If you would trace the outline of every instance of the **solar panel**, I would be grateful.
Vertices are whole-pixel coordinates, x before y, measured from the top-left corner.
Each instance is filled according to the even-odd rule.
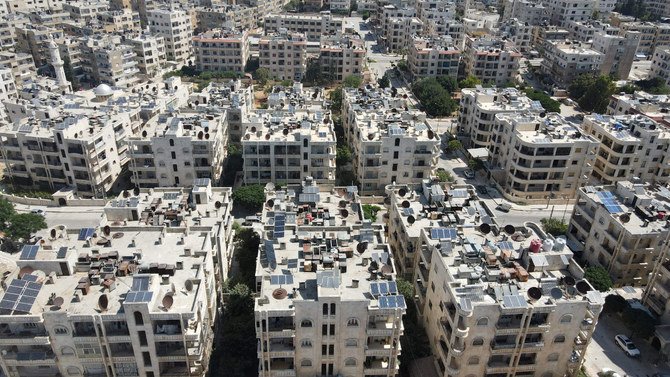
[[[42,286],[42,285],[33,281],[33,276],[36,281],[37,276],[33,275],[27,275],[23,278],[28,280],[13,279],[10,283],[4,296],[0,302],[0,309],[11,311],[16,311],[29,313]]]
[[[0,301],[0,309],[8,310],[12,311],[16,303],[4,298]]]
[[[379,297],[379,308],[386,309],[399,308],[403,309],[407,307],[403,295],[398,295],[396,296],[383,296]]]
[[[404,216],[414,215],[412,214],[414,214],[414,210],[411,208],[402,208]]]
[[[369,242],[373,242],[374,240],[374,231],[371,229],[361,229],[360,232],[360,239],[363,243],[365,241]]]
[[[269,265],[272,269],[276,268],[276,257],[272,240],[266,240],[264,244],[266,257]]]
[[[272,275],[270,276],[271,280],[271,285],[276,285],[293,284],[294,280],[292,275],[282,274],[280,275]]]
[[[453,239],[451,240],[457,239],[457,230],[454,228],[434,228],[432,229],[431,230],[431,238],[434,239]]]
[[[316,186],[307,186],[303,188],[303,193],[310,194],[315,194],[319,193],[319,188]]]
[[[500,241],[502,242],[498,242],[497,246],[502,250],[514,250],[513,243],[510,241]]]
[[[89,238],[95,233],[95,229],[93,228],[82,228],[79,233],[78,240],[81,241],[87,240]]]
[[[472,311],[472,303],[470,299],[465,297],[461,297],[459,303],[459,304],[462,309],[463,310],[468,311]]]
[[[198,187],[208,186],[210,181],[210,179],[208,178],[199,178],[194,181],[194,186],[200,186]]]
[[[134,275],[133,278],[132,286],[131,290],[134,291],[149,291],[150,276],[146,275]]]
[[[370,285],[370,293],[371,293],[373,297],[375,297],[379,296],[379,283],[373,282]]]
[[[21,280],[31,282],[36,282],[38,278],[36,275],[31,274],[27,274],[23,276]]]
[[[289,259],[288,262],[288,268],[290,269],[294,269],[298,268],[298,259]]]
[[[390,281],[392,282],[388,282],[389,293],[393,295],[397,294],[398,293],[397,284],[395,281]]]
[[[20,304],[17,304],[14,310],[17,311],[26,313],[30,313],[32,306],[32,304],[22,303],[18,303]]]
[[[39,248],[39,246],[37,245],[24,245],[20,256],[20,260],[35,260],[36,255]]]
[[[396,126],[393,126],[388,128],[389,135],[396,136],[404,135],[405,134],[405,130],[400,127]]]
[[[339,270],[332,271],[323,271],[317,272],[317,283],[320,287],[329,288],[336,288],[340,286],[340,281]]]
[[[469,196],[467,190],[463,189],[454,189],[456,190],[451,190],[450,193],[453,198],[468,198]]]
[[[6,292],[9,294],[19,294],[22,292],[22,288],[21,287],[13,286],[9,286]]]
[[[319,203],[320,201],[320,195],[317,193],[301,193],[299,196],[299,202],[302,203]]]
[[[388,264],[389,258],[390,257],[389,253],[385,252],[381,253],[372,253],[371,258],[372,256],[372,260],[379,264]]]
[[[67,252],[68,248],[66,247],[60,247],[57,253],[57,259],[62,259],[66,257]]]
[[[150,302],[153,295],[153,292],[149,291],[130,291],[126,296],[126,298],[124,302],[133,303]]]
[[[274,238],[277,239],[285,236],[285,231],[286,215],[283,213],[276,213],[274,217]]]
[[[525,308],[527,305],[527,303],[522,295],[510,295],[508,296],[504,296],[503,299],[503,305],[507,308]]]

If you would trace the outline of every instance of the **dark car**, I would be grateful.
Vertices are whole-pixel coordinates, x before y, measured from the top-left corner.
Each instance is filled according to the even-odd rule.
[[[479,192],[481,194],[487,194],[488,192],[487,188],[486,187],[482,185],[478,185],[477,187],[476,185],[477,192]]]

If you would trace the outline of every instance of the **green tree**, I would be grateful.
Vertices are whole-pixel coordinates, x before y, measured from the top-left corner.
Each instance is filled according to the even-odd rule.
[[[601,113],[605,113],[608,105],[610,96],[616,91],[616,87],[611,77],[603,75],[598,76],[593,74],[583,74],[576,78],[569,87],[569,91],[572,98],[575,99],[583,110]]]
[[[228,298],[226,304],[226,309],[230,314],[232,316],[239,316],[253,311],[253,300],[251,291],[247,285],[241,283],[237,283],[228,292]]]
[[[525,92],[528,98],[535,101],[539,101],[544,109],[550,112],[560,113],[560,103],[552,98],[548,95],[546,93],[529,88]]]
[[[338,114],[341,112],[343,96],[343,91],[341,87],[338,87],[338,88],[332,91],[329,96],[331,103],[331,110],[332,110],[334,114]]]
[[[3,198],[0,198],[0,231],[5,230],[10,220],[16,213],[16,212],[12,203]]]
[[[449,141],[446,148],[448,152],[452,153],[460,150],[463,148],[462,144],[459,140],[455,139]]]
[[[451,182],[454,180],[453,179],[452,175],[448,172],[444,170],[437,170],[436,174],[437,178],[440,182]]]
[[[381,207],[374,205],[364,204],[366,205],[362,205],[363,210],[364,218],[373,222],[377,221],[377,214],[381,209]]]
[[[612,279],[607,271],[603,267],[599,266],[590,266],[585,269],[585,277],[594,288],[601,292],[605,292],[609,290],[613,285]]]
[[[356,75],[349,75],[344,78],[342,82],[343,87],[348,88],[359,88],[362,83],[362,79],[360,76]]]
[[[468,160],[468,167],[473,170],[476,171],[482,170],[485,168],[484,163],[481,159],[477,158],[473,158]]]
[[[235,246],[235,259],[237,260],[239,268],[238,276],[237,280],[248,285],[250,288],[255,286],[255,273],[256,261],[258,253],[258,249],[261,241],[259,236],[252,228],[240,228],[236,233],[234,238]]]
[[[382,88],[386,88],[390,86],[390,80],[387,74],[385,74],[379,79],[378,80],[378,85]]]
[[[540,220],[543,228],[546,232],[554,236],[566,235],[568,229],[568,225],[564,222],[556,218],[544,218]]]
[[[456,92],[459,89],[457,80],[452,77],[448,76],[438,76],[436,79],[437,81],[447,92],[452,93]]]
[[[352,153],[351,148],[347,145],[341,145],[343,146],[338,146],[336,150],[336,163],[338,166],[342,166],[347,164],[351,162],[352,160]]]
[[[636,336],[643,339],[647,339],[653,335],[655,331],[655,327],[657,323],[656,319],[645,310],[629,307],[623,311],[622,318],[627,327],[630,331],[630,337]]]
[[[670,94],[670,88],[666,84],[664,80],[659,77],[655,77],[649,79],[636,81],[635,84],[637,86],[642,90],[649,93],[654,94]]]
[[[358,5],[356,1],[357,0],[352,0],[351,3],[350,9],[352,12],[356,12],[358,9]]]
[[[640,90],[640,89],[637,85],[629,83],[626,84],[618,89],[618,90],[627,94],[632,94],[636,91]]]
[[[625,298],[617,294],[609,294],[605,299],[605,303],[603,307],[603,311],[607,313],[621,313],[629,307],[629,305]]]
[[[341,167],[337,167],[336,172],[336,184],[339,186],[358,186],[359,184],[358,179],[356,175],[353,171],[349,170],[342,169]]]
[[[399,71],[407,72],[409,69],[408,64],[406,60],[402,59],[397,62],[396,66]]]
[[[44,217],[40,215],[31,213],[24,213],[22,214],[14,214],[9,220],[10,224],[6,227],[5,232],[6,236],[15,240],[21,239],[28,240],[32,234],[47,227]]]
[[[250,210],[255,211],[261,210],[265,200],[264,186],[260,185],[246,185],[248,186],[243,186],[233,191],[233,197],[234,201],[245,207]]]
[[[457,106],[456,102],[451,98],[451,94],[434,78],[424,78],[412,84],[412,91],[420,102],[425,112],[432,116],[447,116],[451,114],[456,110]]]
[[[361,16],[363,21],[366,21],[370,16],[370,12],[366,10],[367,11],[363,11],[359,13]]]
[[[266,68],[259,68],[253,73],[253,77],[259,84],[263,86],[266,84],[270,77],[270,71]]]
[[[459,82],[458,85],[459,88],[473,88],[477,86],[477,85],[481,85],[482,83],[480,79],[474,76],[470,75],[464,79]]]

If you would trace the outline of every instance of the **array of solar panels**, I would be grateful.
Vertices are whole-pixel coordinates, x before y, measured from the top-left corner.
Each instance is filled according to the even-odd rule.
[[[449,239],[454,240],[458,238],[457,232],[457,228],[434,228],[432,229],[431,230],[431,238],[434,239]]]
[[[128,292],[124,301],[124,302],[129,303],[135,303],[150,302],[152,298],[153,294],[153,292],[149,291],[136,291],[138,292],[130,291],[132,292]]]
[[[82,228],[79,233],[78,238],[79,241],[83,241],[88,239],[92,237],[95,232],[95,229],[93,228]]]
[[[179,197],[180,193],[176,192],[168,192],[163,194],[163,199],[167,201],[174,200],[175,200]]]
[[[501,250],[514,250],[514,247],[512,242],[510,241],[500,241],[502,242],[498,242],[497,245]]]
[[[618,201],[614,195],[614,194],[608,191],[602,191],[597,193],[598,196],[602,204],[604,205],[608,212],[613,214],[618,213],[624,212]]]
[[[373,297],[377,297],[391,295],[397,295],[398,291],[396,282],[392,281],[387,282],[370,282],[370,292]]]
[[[208,186],[210,182],[210,179],[208,178],[199,178],[194,181],[194,186],[200,186],[198,187]]]
[[[67,253],[68,249],[67,247],[60,247],[57,253],[57,259],[61,259],[65,258]]]
[[[390,256],[388,252],[376,253],[375,251],[371,256],[372,260],[381,265],[388,264]]]
[[[5,294],[0,302],[0,309],[3,310],[15,312],[30,313],[32,307],[41,289],[42,285],[35,282],[37,278],[35,275],[27,275],[22,279],[13,279],[7,289]]]
[[[391,309],[398,308],[405,309],[406,307],[404,296],[400,295],[393,296],[383,296],[379,297],[379,309]]]
[[[275,269],[276,267],[276,256],[274,248],[273,241],[271,240],[265,240],[264,244],[264,248],[267,261],[270,268]]]
[[[413,209],[411,208],[402,208],[403,214],[405,216],[413,215],[415,213]]]
[[[306,193],[302,192],[304,193],[299,194],[299,202],[302,203],[319,203],[320,201],[320,195],[317,193]]]
[[[511,295],[507,296],[503,296],[503,303],[504,307],[509,308],[523,308],[527,307],[527,303],[524,297],[520,295]]]
[[[150,302],[153,294],[153,292],[149,291],[150,281],[150,276],[146,275],[135,275],[132,282],[131,291],[127,293],[126,297],[124,302],[129,303],[133,303]]]
[[[398,136],[403,135],[405,134],[405,130],[402,128],[398,126],[389,126],[388,131],[390,136]]]
[[[270,284],[273,285],[287,285],[285,284],[291,285],[294,283],[294,279],[293,275],[287,274],[283,274],[279,275],[271,275],[270,278]]]
[[[340,277],[339,270],[334,270],[330,271],[321,271],[317,272],[317,282],[318,286],[325,288],[336,288],[340,286]]]
[[[39,249],[39,245],[24,245],[21,252],[20,259],[21,260],[35,260],[36,256],[37,253]]]
[[[467,190],[465,189],[454,189],[456,190],[452,190],[449,192],[453,199],[454,198],[467,198],[470,196]]]
[[[285,213],[276,213],[274,217],[274,238],[277,239],[283,237],[284,237],[285,233],[286,215]]]
[[[134,291],[148,291],[149,289],[150,280],[150,276],[144,275],[134,275],[133,278],[131,290]]]
[[[374,231],[371,229],[361,229],[360,232],[360,238],[361,242],[374,242]]]
[[[131,197],[133,198],[126,199],[122,199],[114,200],[110,201],[110,206],[113,207],[125,208],[126,207],[137,207],[139,203],[139,198],[135,197]]]

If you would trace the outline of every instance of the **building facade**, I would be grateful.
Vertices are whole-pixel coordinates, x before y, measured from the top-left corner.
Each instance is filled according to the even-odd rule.
[[[259,40],[259,59],[261,68],[267,68],[270,72],[271,77],[280,80],[290,80],[301,81],[304,76],[306,69],[306,49],[307,41],[304,34],[285,32],[281,32],[267,35]]]
[[[227,72],[234,72],[239,74],[243,74],[249,55],[249,50],[248,31],[235,31],[219,29],[214,29],[193,37],[193,46],[196,68],[200,71]]]

